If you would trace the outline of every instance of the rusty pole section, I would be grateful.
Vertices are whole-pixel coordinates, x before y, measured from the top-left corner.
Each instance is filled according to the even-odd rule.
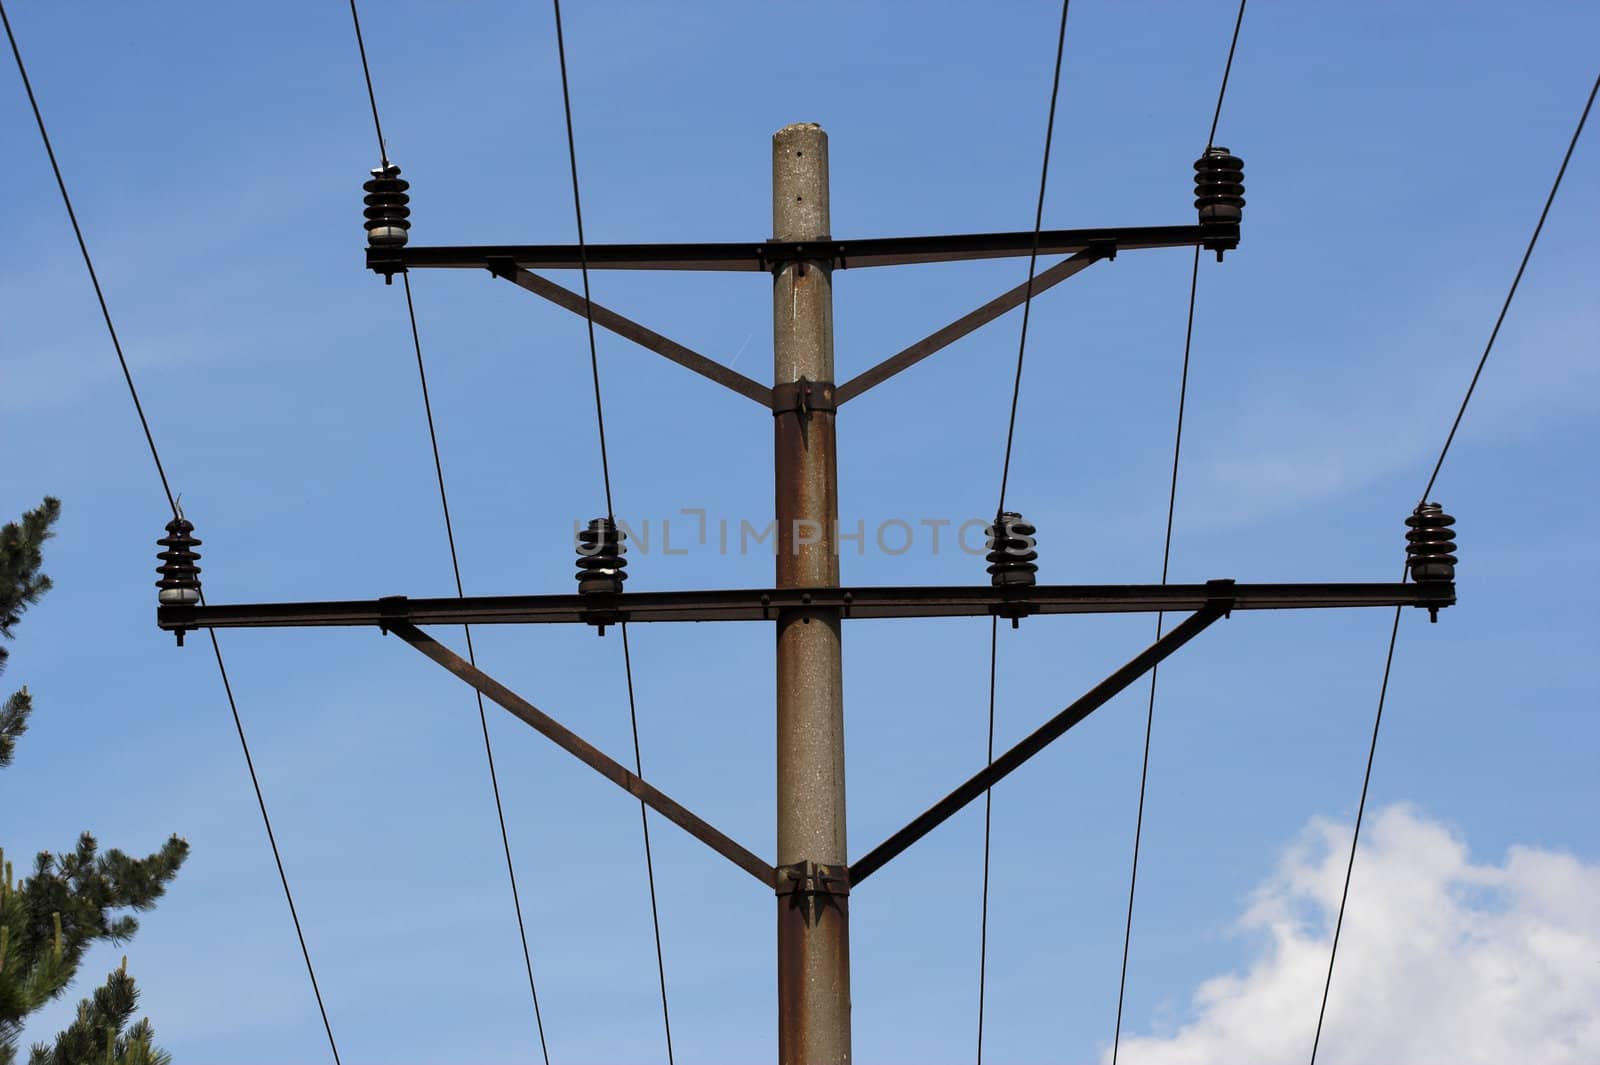
[[[847,1065],[851,1057],[845,785],[840,619],[837,607],[781,609],[777,621],[777,935],[780,1065]],[[776,584],[779,588],[839,586],[831,264],[825,259],[785,262],[774,274]],[[828,137],[819,125],[807,123],[787,126],[773,136],[773,237],[778,241],[829,240]]]

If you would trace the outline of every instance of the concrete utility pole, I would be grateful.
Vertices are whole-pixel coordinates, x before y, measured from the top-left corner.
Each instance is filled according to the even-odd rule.
[[[851,1059],[845,777],[840,617],[837,607],[780,609],[777,618],[777,936],[780,1065],[846,1065]],[[777,588],[831,588],[839,585],[837,476],[833,371],[832,263],[820,246],[817,258],[788,261],[774,275],[775,512],[778,526]],[[820,125],[807,123],[787,126],[773,136],[773,240],[829,242],[828,140]]]
[[[368,268],[385,277],[424,268],[487,270],[760,405],[774,417],[776,581],[771,589],[624,592],[622,539],[600,518],[579,539],[578,593],[202,605],[193,528],[175,521],[161,544],[159,627],[176,634],[214,628],[365,626],[392,633],[753,878],[764,892],[776,892],[780,1065],[848,1065],[852,1057],[848,902],[851,891],[1209,627],[1234,611],[1401,606],[1438,610],[1456,603],[1453,517],[1427,502],[1406,519],[1409,581],[1244,585],[1227,578],[1189,585],[1036,585],[1031,541],[997,533],[988,555],[990,580],[951,586],[840,587],[835,410],[1092,265],[1140,249],[1195,247],[1222,253],[1238,247],[1244,187],[1242,160],[1214,145],[1193,165],[1198,224],[833,240],[830,227],[827,135],[814,123],[786,126],[773,136],[773,235],[770,240],[673,244],[409,246],[409,185],[388,160],[364,186]],[[418,627],[472,624],[579,624],[603,630],[619,623],[773,622],[777,625],[776,726],[777,863],[767,862]],[[1190,614],[877,845],[849,861],[846,840],[841,621],[887,618],[991,617],[1140,612]],[[772,277],[774,304],[774,382],[771,388],[548,279],[539,270],[735,271]],[[1046,255],[1066,258],[834,387],[833,270]]]

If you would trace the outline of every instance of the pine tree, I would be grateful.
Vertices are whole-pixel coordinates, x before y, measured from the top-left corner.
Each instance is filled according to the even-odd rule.
[[[13,1065],[24,1019],[67,991],[88,948],[97,942],[125,943],[139,928],[136,918],[125,910],[146,911],[158,900],[188,855],[188,843],[174,835],[158,852],[140,860],[113,849],[101,854],[94,836],[84,832],[71,853],[39,852],[30,877],[15,881],[13,868],[0,849],[0,1065]],[[29,1065],[165,1065],[171,1058],[153,1045],[153,1031],[147,1019],[128,1026],[137,1006],[137,988],[123,966],[110,974],[104,985],[80,1003],[76,1020],[49,1045],[34,1045]],[[41,572],[43,547],[60,512],[59,501],[47,497],[41,506],[0,529],[0,636],[10,640],[21,616],[51,588],[50,578]],[[34,706],[25,686],[0,704],[0,768],[10,764]],[[4,672],[9,652],[0,644],[0,672]]]

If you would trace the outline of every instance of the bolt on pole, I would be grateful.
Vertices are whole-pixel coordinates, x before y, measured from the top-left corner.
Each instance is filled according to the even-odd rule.
[[[777,937],[780,1065],[846,1065],[850,1060],[850,1008],[845,780],[840,620],[838,608],[802,607],[779,610],[777,621]],[[777,524],[777,588],[839,586],[831,261],[824,257],[786,261],[774,274],[775,504]],[[773,238],[779,241],[829,241],[828,137],[819,125],[807,123],[787,126],[773,136]]]

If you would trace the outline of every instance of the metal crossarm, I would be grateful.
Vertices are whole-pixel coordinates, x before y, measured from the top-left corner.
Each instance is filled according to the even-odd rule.
[[[585,244],[581,254],[578,245],[495,245],[368,247],[367,268],[380,272],[425,268],[486,269],[494,261],[507,261],[526,269],[579,269],[586,261],[587,269],[769,272],[790,262],[815,262],[837,269],[1026,256],[1072,255],[1098,245],[1114,245],[1118,251],[1173,247],[1212,246],[1220,240],[1237,244],[1239,228],[1193,225],[1042,230],[1036,244],[1034,231],[837,240],[632,244]]]
[[[835,609],[846,619],[1053,614],[1177,612],[1201,610],[1212,597],[1208,584],[1157,585],[930,586],[839,588],[792,588],[624,593],[612,596],[556,595],[447,597],[410,599],[402,596],[365,600],[251,604],[161,605],[156,613],[159,627],[169,631],[229,628],[355,626],[459,624],[518,624],[656,622],[773,621],[781,610],[802,608]],[[1235,610],[1267,610],[1411,606],[1437,609],[1455,603],[1454,583],[1238,583],[1233,590]]]

